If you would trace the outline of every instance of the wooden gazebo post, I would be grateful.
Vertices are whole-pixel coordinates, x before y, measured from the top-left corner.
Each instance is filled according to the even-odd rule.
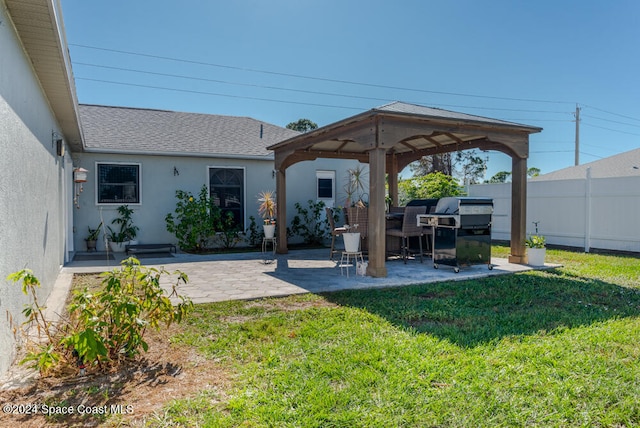
[[[389,194],[391,201],[391,206],[398,206],[398,173],[399,175],[398,166],[398,160],[396,155],[393,153],[388,155],[387,168],[387,173],[389,190]]]
[[[512,180],[511,211],[511,253],[509,256],[509,262],[520,264],[527,263],[526,248],[525,249],[526,231],[527,190],[527,158],[518,156],[514,154],[512,157]]]
[[[387,270],[385,264],[386,230],[385,219],[385,187],[386,165],[386,149],[377,147],[369,151],[369,226],[369,246],[368,253],[369,263],[367,269],[367,275],[375,277],[387,277]]]
[[[286,231],[287,226],[286,199],[286,169],[283,164],[284,160],[284,156],[281,154],[276,152],[275,156],[276,178],[276,213],[277,235],[277,242],[276,251],[280,254],[284,254],[288,253],[288,249]]]

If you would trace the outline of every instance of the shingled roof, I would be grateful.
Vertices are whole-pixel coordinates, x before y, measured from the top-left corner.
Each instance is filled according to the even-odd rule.
[[[569,167],[538,176],[532,179],[537,181],[552,180],[575,179],[585,179],[587,167],[591,169],[591,178],[607,178],[633,176],[640,176],[640,148],[633,150],[629,151],[612,156],[592,162],[576,166]]]
[[[274,154],[265,147],[300,134],[298,132],[246,117],[227,116],[146,109],[92,105],[80,105],[80,117],[85,139],[85,151],[96,152],[187,156],[208,156],[272,158]]]
[[[509,126],[520,126],[535,129],[535,127],[491,118],[437,108],[418,105],[397,101],[372,109],[374,111],[396,113],[418,116],[423,116],[427,118],[459,120],[470,122],[476,122],[484,124],[502,125]],[[540,132],[542,128],[538,128],[536,132]]]

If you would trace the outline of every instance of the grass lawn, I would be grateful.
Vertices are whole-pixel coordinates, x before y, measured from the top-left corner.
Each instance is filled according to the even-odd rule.
[[[198,305],[195,314],[172,341],[179,346],[189,346],[225,367],[234,383],[230,391],[203,390],[191,399],[170,401],[150,424],[159,426],[336,427],[602,426],[625,427],[640,426],[640,260],[633,257],[575,253],[548,249],[548,261],[565,265],[559,269],[493,277],[479,280],[442,283],[381,290],[350,291],[245,302],[232,302]],[[509,249],[495,246],[493,256],[505,256]]]

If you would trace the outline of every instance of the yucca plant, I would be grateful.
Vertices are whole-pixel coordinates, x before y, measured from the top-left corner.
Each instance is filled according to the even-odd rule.
[[[261,191],[258,196],[258,201],[260,204],[258,208],[259,214],[263,217],[265,224],[269,224],[275,218],[276,212],[276,203],[274,197],[276,192],[268,190],[270,191]]]

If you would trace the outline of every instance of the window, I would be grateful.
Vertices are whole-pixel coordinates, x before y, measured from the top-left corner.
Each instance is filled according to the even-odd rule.
[[[233,214],[235,225],[244,230],[245,193],[244,188],[244,169],[240,168],[209,167],[209,178],[210,196],[213,203],[221,209],[223,215],[226,216],[228,212]]]
[[[100,204],[125,204],[129,203],[136,204],[140,204],[140,164],[117,164],[97,163],[97,202]]]
[[[334,200],[334,193],[335,171],[316,171],[317,183],[317,198],[324,200]]]

